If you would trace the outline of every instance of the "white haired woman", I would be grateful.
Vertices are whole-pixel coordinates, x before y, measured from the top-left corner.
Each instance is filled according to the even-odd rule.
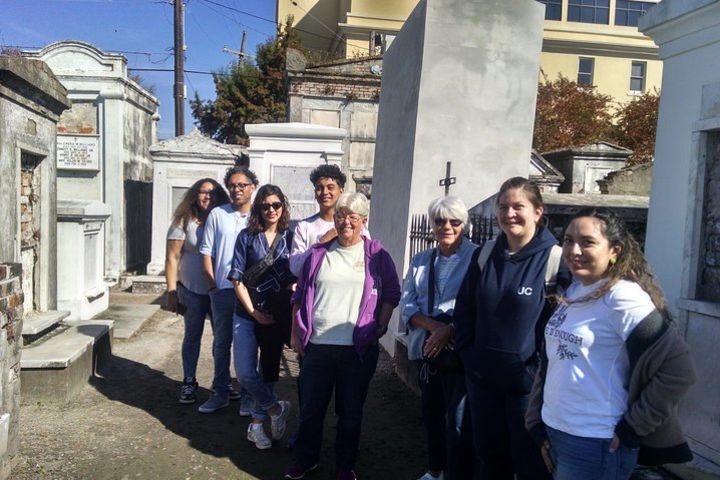
[[[344,193],[337,201],[334,219],[337,237],[327,242],[313,245],[302,269],[293,298],[293,327],[291,343],[294,350],[303,357],[299,377],[300,416],[297,437],[294,447],[295,461],[285,472],[285,479],[298,480],[317,467],[322,443],[323,424],[329,402],[334,390],[337,417],[336,454],[337,479],[342,480],[357,479],[354,469],[358,449],[363,407],[378,360],[379,351],[378,340],[386,331],[391,315],[400,298],[400,286],[395,266],[389,254],[377,240],[371,240],[361,235],[367,222],[369,202],[361,193]]]
[[[473,447],[470,420],[466,405],[465,379],[461,363],[453,348],[455,328],[453,320],[456,298],[469,265],[475,263],[479,249],[463,235],[469,217],[466,206],[460,198],[450,196],[437,198],[429,204],[428,213],[437,246],[415,255],[411,261],[404,283],[401,305],[401,317],[409,331],[408,358],[417,363],[420,389],[423,421],[426,429],[428,448],[428,471],[418,480],[448,480],[473,478]]]

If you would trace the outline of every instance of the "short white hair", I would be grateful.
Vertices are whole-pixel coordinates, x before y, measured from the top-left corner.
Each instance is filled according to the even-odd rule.
[[[468,221],[469,216],[467,207],[460,197],[451,196],[440,197],[431,201],[428,208],[428,214],[431,224],[436,219],[454,219],[462,221],[462,228],[464,229]]]
[[[349,192],[341,194],[337,201],[335,208],[336,211],[342,208],[349,210],[353,213],[365,217],[367,217],[369,213],[369,202],[366,196],[358,192]]]

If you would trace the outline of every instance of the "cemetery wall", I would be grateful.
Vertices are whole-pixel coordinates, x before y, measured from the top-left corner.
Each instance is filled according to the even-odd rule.
[[[0,264],[0,354],[0,411],[0,479],[9,478],[10,472],[17,456],[20,442],[19,433],[20,384],[20,354],[22,343],[21,338],[23,311],[23,295],[21,277],[22,266],[18,264]]]
[[[652,162],[632,167],[626,168],[612,172],[603,179],[597,182],[600,188],[601,194],[620,195],[631,195],[650,196],[652,173]]]

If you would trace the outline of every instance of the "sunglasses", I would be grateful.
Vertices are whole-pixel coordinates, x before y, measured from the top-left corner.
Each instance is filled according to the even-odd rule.
[[[271,208],[276,211],[280,210],[283,206],[284,205],[280,202],[276,202],[272,203],[262,203],[260,206],[262,211],[266,212],[270,210]]]
[[[435,226],[440,227],[444,226],[446,222],[449,222],[452,227],[456,228],[461,226],[463,222],[461,220],[453,219],[435,218],[434,221]]]

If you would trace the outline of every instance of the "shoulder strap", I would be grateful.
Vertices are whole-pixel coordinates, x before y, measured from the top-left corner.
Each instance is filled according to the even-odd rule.
[[[556,286],[557,280],[557,276],[561,259],[562,253],[562,249],[559,245],[555,245],[551,247],[550,254],[546,265],[545,280],[546,286],[552,288]]]
[[[254,286],[262,276],[274,263],[274,255],[280,240],[280,239],[285,233],[277,232],[267,254],[258,262],[246,270],[243,275],[243,283],[247,286]]]
[[[477,258],[477,261],[479,269],[482,272],[491,254],[495,244],[495,240],[487,240],[483,245],[480,250],[480,252]]]
[[[429,267],[428,278],[428,316],[432,315],[434,308],[435,284],[435,262],[437,255],[437,250],[438,249],[434,248],[431,255]]]

